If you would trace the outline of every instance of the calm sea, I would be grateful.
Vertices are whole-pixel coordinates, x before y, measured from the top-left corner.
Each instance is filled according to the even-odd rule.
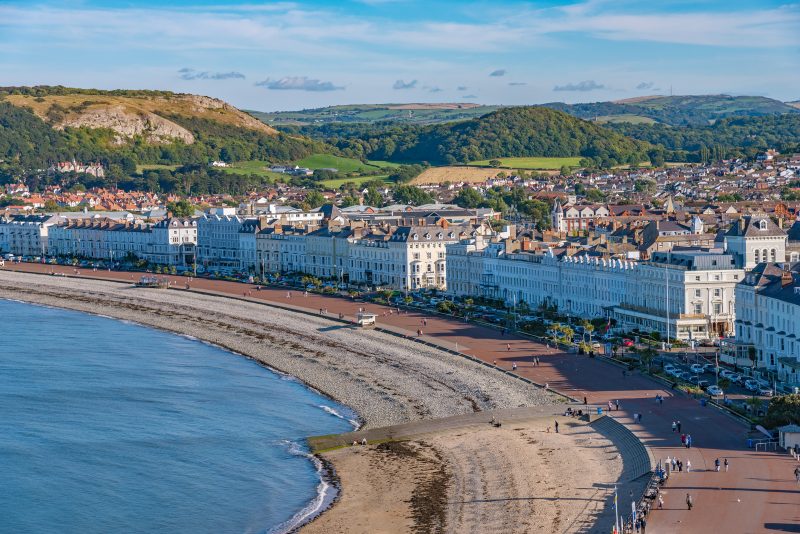
[[[0,303],[0,533],[63,533],[158,532],[214,533],[269,532],[319,503],[322,487],[316,467],[300,446],[304,437],[350,430],[352,413],[292,380],[277,375],[251,361],[191,339],[101,317],[7,301]]]

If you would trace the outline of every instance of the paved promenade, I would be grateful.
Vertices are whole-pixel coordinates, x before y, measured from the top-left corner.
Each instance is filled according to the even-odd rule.
[[[636,374],[625,376],[618,367],[587,357],[553,350],[525,338],[513,335],[503,336],[495,329],[415,312],[383,315],[390,308],[317,295],[304,296],[294,289],[288,299],[286,289],[255,290],[255,286],[229,282],[194,279],[190,288],[318,312],[324,308],[331,317],[342,313],[351,320],[360,306],[378,314],[378,325],[412,336],[421,328],[425,339],[460,351],[510,370],[513,363],[517,364],[517,373],[539,383],[547,383],[550,388],[580,400],[586,397],[589,404],[604,404],[611,400],[620,400],[620,410],[610,414],[627,426],[650,448],[657,459],[676,456],[684,462],[691,461],[692,471],[673,474],[666,487],[664,510],[653,510],[647,532],[718,533],[800,532],[800,486],[794,482],[794,463],[789,455],[746,449],[746,426],[712,407],[701,407],[697,401],[665,389],[649,378]],[[141,274],[80,269],[79,276],[128,281],[138,280]],[[5,270],[47,273],[54,271],[74,275],[73,268],[33,264],[6,265]],[[682,448],[678,434],[671,432],[671,421],[681,421],[682,432],[692,434],[692,449]],[[715,458],[730,460],[730,471],[717,473],[714,469]],[[692,511],[685,509],[686,492],[692,495],[695,505]],[[172,277],[180,289],[185,286],[185,277]],[[643,414],[641,422],[633,424],[633,413]],[[533,366],[532,356],[540,357],[540,366]],[[655,395],[664,395],[663,405],[655,401]],[[621,498],[626,510],[631,505]]]

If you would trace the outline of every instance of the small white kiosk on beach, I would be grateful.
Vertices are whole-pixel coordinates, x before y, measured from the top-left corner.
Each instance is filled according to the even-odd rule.
[[[371,327],[375,326],[376,322],[377,314],[361,311],[356,314],[356,322],[359,326],[364,327]]]

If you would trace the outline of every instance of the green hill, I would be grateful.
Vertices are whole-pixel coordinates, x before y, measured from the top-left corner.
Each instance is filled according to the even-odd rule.
[[[435,165],[461,163],[507,157],[578,157],[592,159],[596,164],[605,166],[644,161],[649,145],[625,137],[593,123],[575,118],[565,113],[543,107],[517,107],[500,109],[481,117],[458,122],[426,126],[399,126],[371,131],[362,130],[357,137],[340,137],[327,139],[351,157],[406,162],[427,162]]]
[[[447,103],[441,104],[421,103],[414,104],[341,105],[296,111],[269,112],[249,111],[249,113],[267,124],[274,126],[290,125],[301,126],[331,123],[372,123],[383,122],[409,124],[429,124],[469,119],[483,115],[496,110],[500,106],[485,106],[469,103]]]
[[[755,96],[702,95],[686,96],[651,96],[618,101],[576,104],[548,103],[543,106],[568,113],[579,118],[604,122],[629,122],[633,123],[658,122],[674,126],[693,125],[707,125],[724,118],[774,115],[788,113],[800,113],[800,110],[786,103],[765,97]]]

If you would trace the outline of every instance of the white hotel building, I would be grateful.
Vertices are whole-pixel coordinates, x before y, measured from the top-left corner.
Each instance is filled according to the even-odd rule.
[[[608,259],[582,254],[557,256],[552,250],[542,254],[512,250],[508,241],[488,243],[480,239],[472,239],[448,247],[447,267],[450,293],[457,296],[482,296],[502,299],[511,305],[526,302],[532,309],[544,304],[553,305],[566,314],[588,318],[611,317],[617,319],[617,328],[659,332],[666,337],[669,324],[669,337],[683,339],[707,339],[713,332],[718,334],[732,331],[734,314],[734,288],[745,272],[735,268],[733,256],[725,254],[697,251],[662,254],[655,254],[652,261],[643,263],[622,259]]]

